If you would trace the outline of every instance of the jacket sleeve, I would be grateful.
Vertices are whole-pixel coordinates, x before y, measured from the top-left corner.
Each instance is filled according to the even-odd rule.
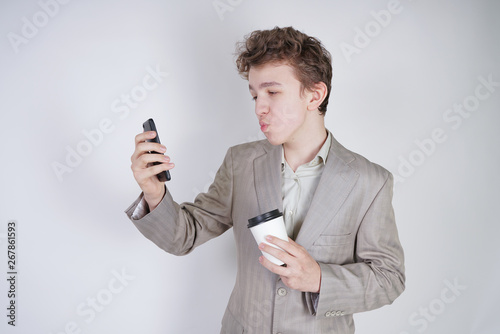
[[[194,203],[176,203],[167,188],[164,198],[155,209],[139,219],[134,219],[133,214],[135,209],[142,199],[142,194],[125,212],[129,218],[144,236],[154,242],[157,246],[174,255],[184,255],[190,252],[196,247],[213,238],[222,234],[232,226],[232,219],[231,215],[232,209],[233,182],[232,165],[230,149],[226,155],[223,163],[216,174],[214,181],[206,193],[199,194],[195,199]]]
[[[405,287],[404,262],[404,255],[399,239],[392,205],[393,185],[393,179],[391,174],[387,172],[387,177],[363,216],[357,232],[354,253],[354,263],[340,265],[336,264],[320,263],[321,271],[321,285],[316,312],[316,316],[339,316],[372,310],[393,302],[403,291]]]

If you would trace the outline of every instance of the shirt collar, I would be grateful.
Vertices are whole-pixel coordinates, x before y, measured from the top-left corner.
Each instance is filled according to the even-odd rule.
[[[320,158],[322,159],[323,163],[326,163],[330,149],[331,143],[331,134],[328,130],[327,132],[328,134],[325,142],[319,151],[315,159],[319,157]]]

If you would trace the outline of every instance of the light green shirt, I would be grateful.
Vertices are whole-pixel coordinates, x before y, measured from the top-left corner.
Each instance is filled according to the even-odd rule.
[[[306,216],[323,171],[331,144],[331,135],[328,131],[328,137],[314,159],[308,163],[299,166],[295,172],[292,169],[288,164],[284,156],[284,151],[282,148],[282,169],[281,167],[282,182],[283,216],[288,235],[291,239],[295,240]]]

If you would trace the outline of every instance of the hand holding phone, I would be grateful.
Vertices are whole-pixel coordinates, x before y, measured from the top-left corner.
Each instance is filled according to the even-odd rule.
[[[149,139],[146,141],[151,142],[155,142],[161,144],[160,139],[153,119],[151,118],[149,119],[143,123],[143,126],[144,132],[149,131],[155,131],[156,133],[156,137],[152,139]],[[156,175],[157,176],[159,181],[164,182],[171,180],[171,177],[169,171],[164,171]],[[155,151],[151,151],[148,153],[155,154],[162,154]],[[162,164],[160,162],[153,162],[153,166],[154,165]]]

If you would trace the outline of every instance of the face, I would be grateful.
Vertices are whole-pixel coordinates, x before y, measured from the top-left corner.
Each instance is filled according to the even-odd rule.
[[[307,118],[309,113],[307,112],[309,94],[307,90],[301,94],[301,84],[294,75],[293,68],[285,64],[276,64],[271,63],[256,67],[251,67],[248,76],[250,93],[254,99],[255,105],[255,112],[258,118],[261,129],[271,144],[276,145],[296,142],[307,135]]]

